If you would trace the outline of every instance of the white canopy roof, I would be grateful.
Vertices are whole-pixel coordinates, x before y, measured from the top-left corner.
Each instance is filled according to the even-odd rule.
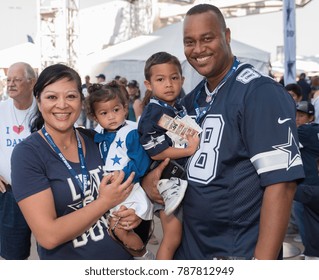
[[[41,64],[40,59],[40,52],[38,48],[37,48],[35,44],[27,42],[28,43],[25,43],[1,50],[0,53],[0,68],[9,68],[11,64],[18,62],[24,62],[28,63],[34,68],[40,68]]]
[[[190,91],[198,82],[201,78],[193,68],[188,63],[185,58],[183,45],[182,32],[182,22],[170,25],[158,30],[150,35],[140,36],[124,42],[91,54],[80,60],[80,71],[83,76],[87,74],[93,77],[100,73],[104,73],[109,81],[117,75],[126,77],[128,80],[133,79],[137,80],[141,85],[144,80],[144,65],[146,60],[154,53],[161,51],[166,51],[176,56],[180,61],[182,65],[185,78],[184,88],[186,92]],[[270,59],[270,53],[258,49],[234,40],[232,40],[231,44],[233,52],[241,61],[251,63],[258,69],[264,73],[268,73],[268,67]]]

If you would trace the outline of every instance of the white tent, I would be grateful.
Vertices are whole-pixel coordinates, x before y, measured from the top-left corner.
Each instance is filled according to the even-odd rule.
[[[297,57],[296,62],[296,69],[297,75],[302,74],[300,73],[305,73],[308,75],[306,76],[311,76],[318,75],[319,71],[319,61],[315,61],[317,60],[315,58],[311,58]],[[272,63],[272,72],[274,73],[283,74],[284,72],[284,66],[282,62],[280,61],[276,61]]]
[[[91,54],[80,60],[79,69],[82,76],[88,74],[92,77],[91,81],[95,82],[95,76],[100,73],[104,73],[108,80],[112,79],[117,75],[124,76],[129,80],[134,79],[139,82],[143,93],[145,89],[143,85],[144,77],[144,65],[147,58],[155,52],[164,51],[168,52],[176,56],[181,62],[183,69],[183,74],[185,78],[184,88],[185,92],[189,92],[198,82],[201,78],[193,68],[188,63],[185,58],[183,49],[182,28],[182,22],[169,25],[149,35],[137,37],[127,41]],[[268,69],[270,58],[270,53],[261,50],[239,42],[232,39],[231,45],[233,52],[241,61],[249,62],[262,72],[268,74]]]
[[[38,48],[37,48],[35,44],[27,42],[28,43],[25,43],[1,50],[0,53],[0,68],[9,68],[11,64],[15,63],[16,62],[24,62],[28,63],[34,68],[40,68],[41,65],[40,60],[40,52]]]

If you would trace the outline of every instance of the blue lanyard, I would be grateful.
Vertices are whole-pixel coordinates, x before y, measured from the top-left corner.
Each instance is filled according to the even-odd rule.
[[[79,177],[63,155],[62,153],[55,143],[52,138],[46,130],[44,126],[42,128],[42,132],[49,144],[56,153],[60,158],[67,168],[72,176],[74,177],[81,191],[81,198],[83,199],[88,185],[89,175],[86,165],[84,155],[80,138],[77,131],[75,129],[75,133],[78,145],[78,153],[80,161],[81,170],[82,176],[82,183]]]
[[[239,64],[239,60],[235,57],[234,56],[234,61],[232,66],[231,68],[220,82],[216,87],[212,93],[210,94],[211,98],[210,102],[209,103],[206,107],[202,108],[198,105],[198,100],[203,89],[207,82],[207,80],[204,81],[196,94],[194,105],[195,109],[196,117],[196,122],[199,123],[203,116],[205,116],[208,111],[210,110],[213,103],[220,88],[225,84],[229,77],[231,77],[235,72]]]
[[[184,106],[178,105],[182,108],[177,108],[178,104],[175,103],[175,107],[171,106],[165,102],[154,97],[152,99],[151,97],[150,103],[154,103],[166,108],[173,111],[175,115],[177,115],[181,117],[183,117],[187,114]]]
[[[104,164],[106,163],[107,155],[108,155],[108,151],[110,146],[114,140],[116,136],[117,132],[118,131],[112,132],[108,132],[104,130],[104,132],[105,138],[103,142],[102,140],[101,147],[101,152]]]

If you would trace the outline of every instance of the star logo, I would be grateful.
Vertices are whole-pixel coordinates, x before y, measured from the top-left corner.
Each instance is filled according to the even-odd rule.
[[[119,164],[120,166],[120,161],[122,158],[117,156],[116,154],[114,158],[111,158],[112,161],[113,159],[113,167],[115,164]]]
[[[293,68],[295,64],[295,61],[291,60],[290,59],[287,63],[288,73],[288,77],[292,77],[293,80],[294,77],[293,72]]]
[[[289,170],[290,168],[294,163],[297,159],[301,159],[299,150],[295,139],[291,131],[291,128],[289,128],[288,133],[288,138],[287,143],[282,144],[273,146],[274,149],[279,150],[287,154],[287,165],[286,169]]]
[[[124,141],[121,141],[120,137],[116,142],[117,145],[116,148],[120,147],[121,149],[122,147],[122,143],[123,145]]]
[[[151,136],[151,141],[155,147],[159,142],[157,137],[156,137]]]
[[[145,150],[153,149],[154,148],[158,145],[165,141],[165,136],[163,135],[157,137],[153,137],[151,134],[151,139],[145,144],[143,146]]]
[[[286,24],[288,24],[290,20],[290,18],[292,11],[292,7],[291,9],[290,4],[289,2],[286,10],[286,17],[287,15],[286,20]]]

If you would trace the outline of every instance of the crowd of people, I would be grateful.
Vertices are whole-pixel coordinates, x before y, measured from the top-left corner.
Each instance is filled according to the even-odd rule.
[[[77,71],[63,64],[56,64],[46,67],[38,77],[30,65],[22,62],[14,63],[7,71],[8,100],[0,103],[0,255],[3,259],[27,259],[30,254],[31,233],[36,239],[39,258],[43,260],[86,259],[144,260],[157,259],[195,260],[274,260],[283,258],[283,242],[291,216],[295,215],[305,248],[305,259],[319,259],[319,227],[318,126],[315,113],[319,111],[319,87],[313,82],[308,90],[300,77],[298,83],[284,86],[273,79],[258,72],[252,65],[240,62],[231,49],[231,33],[220,10],[211,4],[198,4],[186,13],[183,26],[184,53],[189,63],[204,79],[185,97],[182,89],[184,78],[180,63],[176,57],[166,52],[154,53],[147,61],[144,69],[146,93],[143,101],[138,81],[127,79],[120,75],[109,79],[102,73],[97,75],[94,84],[87,75],[83,84]],[[155,257],[146,247],[152,235],[154,214],[160,218],[164,236]]]

